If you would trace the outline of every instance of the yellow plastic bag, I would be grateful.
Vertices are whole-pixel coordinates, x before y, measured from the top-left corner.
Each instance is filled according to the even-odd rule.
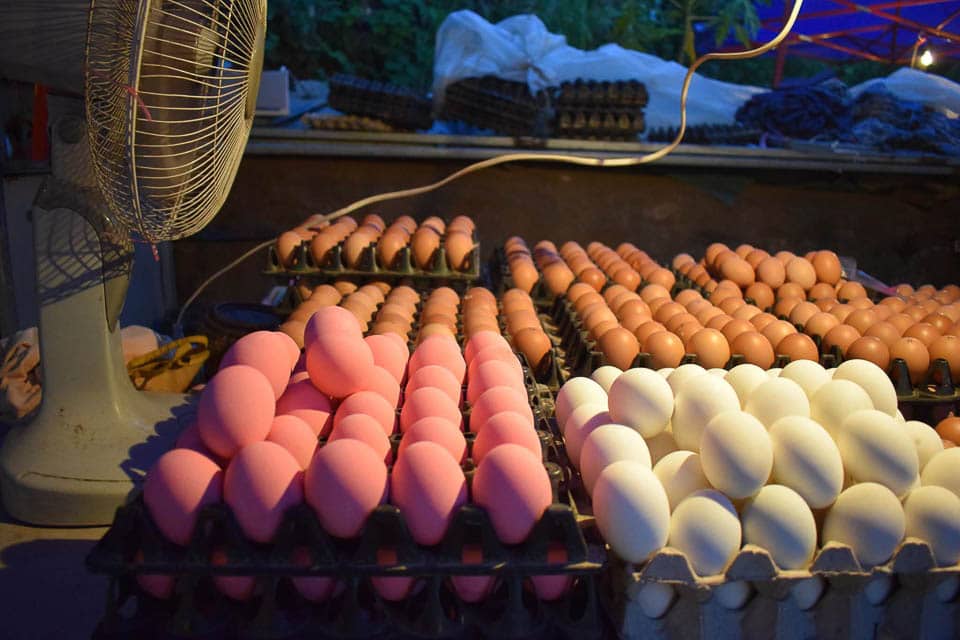
[[[203,364],[210,355],[207,336],[195,335],[175,340],[150,353],[130,360],[126,367],[131,379],[138,390],[162,392],[183,392],[187,390]]]

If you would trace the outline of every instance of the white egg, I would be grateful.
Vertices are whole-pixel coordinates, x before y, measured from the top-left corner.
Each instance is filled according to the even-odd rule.
[[[769,430],[773,451],[773,464],[772,481],[790,488],[797,492],[811,508],[817,509],[826,507],[833,503],[843,488],[844,472],[841,455],[837,445],[826,430],[812,419],[799,416],[787,416],[774,423]]]
[[[895,413],[894,418],[898,423],[902,424],[904,424],[907,422],[905,418],[900,410],[897,410],[896,415]]]
[[[835,439],[839,436],[840,430],[843,422],[847,416],[856,411],[874,409],[870,395],[857,384],[848,380],[832,380],[821,386],[810,401],[810,417],[819,424]]]
[[[669,502],[662,486],[652,471],[640,463],[629,461],[621,461],[610,465],[602,471],[595,485],[592,500],[595,518],[600,532],[611,548],[627,562],[640,563],[646,560],[649,555],[665,545],[669,534],[670,520]]]
[[[936,486],[924,486],[911,491],[903,503],[906,523],[905,535],[926,541],[931,546],[937,563],[941,566],[953,566],[960,560],[960,498],[947,489]]]
[[[651,369],[635,368],[627,371],[618,377],[610,388],[608,399],[609,411],[614,422],[629,426],[639,432],[645,438],[652,437],[663,431],[669,423],[673,412],[674,402],[673,393],[668,382]]]
[[[657,373],[666,379],[675,369],[673,368],[662,368],[657,370]]]
[[[671,432],[665,431],[651,438],[645,439],[651,459],[651,464],[655,465],[664,457],[668,454],[678,450],[678,448]]]
[[[926,486],[939,486],[950,490],[957,495],[960,496],[960,457],[960,448],[956,447],[947,449],[934,455],[925,466],[921,475],[921,485]]]
[[[804,391],[808,398],[812,397],[816,390],[831,379],[826,370],[819,363],[808,360],[796,360],[786,365],[781,372],[779,377],[789,379],[797,383]]]
[[[681,448],[697,452],[702,432],[707,423],[715,416],[726,411],[740,410],[740,403],[735,391],[724,379],[704,374],[687,382],[676,398],[672,423],[672,431],[677,444]]]
[[[596,382],[609,394],[610,388],[614,381],[623,373],[621,369],[611,365],[607,365],[597,368],[591,375],[591,379]]]
[[[754,389],[748,399],[744,410],[758,419],[764,426],[768,428],[779,419],[786,416],[797,415],[805,417],[810,417],[809,400],[801,387],[794,381],[784,378],[777,378],[768,380]]]
[[[799,609],[805,611],[810,609],[817,603],[825,588],[825,580],[820,576],[815,575],[808,578],[802,579],[798,581],[791,586],[791,593]]]
[[[779,568],[786,569],[801,569],[806,567],[812,559],[817,544],[817,526],[811,510],[802,497],[791,489],[782,485],[769,485],[762,488],[756,496],[747,502],[742,511],[743,543],[760,546],[768,551]]]
[[[876,483],[868,482],[854,485],[842,492],[825,516],[821,538],[823,543],[833,541],[849,545],[862,565],[868,567],[884,563],[889,559],[904,537],[905,527],[905,517],[900,501],[887,487]]]
[[[588,403],[599,404],[607,408],[607,396],[602,387],[590,378],[576,377],[567,381],[557,393],[555,405],[555,412],[557,423],[561,427],[561,432],[565,432],[565,427],[567,419],[579,405]]]
[[[670,527],[668,544],[685,554],[698,575],[707,576],[719,574],[736,554],[741,545],[741,525],[735,508],[728,498],[718,491],[710,490],[702,490],[689,495],[677,505],[670,519]]]
[[[763,424],[750,414],[738,410],[719,414],[708,423],[703,432],[700,443],[700,460],[705,475],[712,486],[734,499],[743,499],[756,494],[763,486],[769,477],[773,464],[773,451],[769,435]]]
[[[740,400],[741,408],[746,404],[747,399],[752,391],[758,386],[769,379],[764,370],[753,364],[746,363],[735,366],[727,372],[725,379],[733,388]]]
[[[675,508],[685,497],[697,491],[710,488],[710,484],[703,472],[699,455],[688,450],[679,450],[668,454],[658,461],[653,468],[653,472],[660,482],[667,496],[671,510]]]
[[[919,472],[919,462],[916,449],[909,435],[890,415],[876,410],[862,410],[849,415],[843,423],[837,442],[846,472],[857,482],[875,482],[886,486],[898,496],[903,496],[916,483]]]
[[[780,373],[782,372],[782,368],[772,368],[766,371],[768,378],[775,378],[779,377]]]
[[[753,592],[753,588],[750,583],[744,580],[722,582],[713,588],[713,592],[718,602],[726,609],[734,611],[741,609],[746,604]]]
[[[687,381],[702,375],[706,375],[706,370],[699,365],[691,363],[681,365],[673,370],[666,378],[671,387],[675,397],[679,394],[682,387]]]
[[[637,600],[644,615],[652,619],[658,619],[665,615],[676,598],[676,593],[674,589],[670,584],[650,582],[641,585],[637,593]]]
[[[909,436],[913,441],[916,448],[919,460],[919,465],[921,472],[930,459],[937,453],[943,450],[943,443],[940,437],[934,428],[924,422],[912,420],[903,422],[903,427]]]
[[[631,460],[642,464],[648,468],[652,466],[650,454],[644,439],[633,429],[619,424],[611,424],[599,427],[587,436],[580,453],[580,471],[583,482],[588,492],[592,494],[595,483],[603,469],[615,462],[623,460]]]
[[[870,361],[854,359],[843,362],[837,369],[833,380],[849,380],[861,386],[871,398],[874,408],[893,417],[897,410],[897,398],[895,389],[890,378],[883,369]]]
[[[605,406],[599,404],[587,403],[579,406],[570,414],[564,434],[564,441],[567,454],[571,462],[579,469],[580,451],[584,441],[591,432],[601,426],[614,423]]]
[[[831,381],[834,377],[836,372],[836,368],[834,367],[826,370],[828,375],[831,379]]]
[[[708,375],[714,375],[722,378],[726,376],[727,370],[722,368],[712,368],[707,370]]]

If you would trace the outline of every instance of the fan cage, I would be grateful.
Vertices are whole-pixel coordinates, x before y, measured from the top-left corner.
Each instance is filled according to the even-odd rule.
[[[218,213],[230,190],[251,128],[262,66],[267,0],[92,0],[86,52],[86,101],[89,138],[97,179],[115,222],[148,242],[171,241],[191,235],[204,227]]]

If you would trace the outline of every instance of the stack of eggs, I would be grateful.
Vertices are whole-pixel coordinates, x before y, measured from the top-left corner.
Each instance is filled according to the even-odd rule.
[[[552,344],[541,323],[532,299],[529,294],[521,289],[515,288],[505,292],[503,296],[503,311],[505,318],[507,331],[517,352],[522,353],[531,367],[535,371],[539,370],[549,352],[552,348]]]
[[[433,270],[436,266],[436,257],[442,239],[446,255],[447,265],[452,271],[465,271],[470,265],[470,256],[474,246],[473,235],[475,228],[473,220],[466,216],[457,216],[447,225],[439,217],[430,217],[424,220],[412,235],[410,242],[412,260],[415,266],[424,270]]]
[[[427,323],[444,329],[422,335],[411,356],[402,331],[387,330],[364,338],[359,319],[353,311],[333,305],[320,307],[308,318],[304,332],[305,360],[291,337],[281,332],[257,332],[244,337],[230,349],[200,398],[197,421],[146,475],[143,501],[162,534],[174,544],[188,545],[202,507],[222,501],[230,506],[243,533],[255,543],[270,544],[287,509],[304,501],[311,506],[324,530],[340,539],[360,536],[371,511],[388,501],[400,508],[414,540],[425,547],[440,543],[457,509],[471,500],[486,509],[499,538],[506,544],[523,543],[552,500],[551,484],[541,460],[541,448],[518,359],[496,328],[496,306],[491,294],[474,290],[465,299],[465,313],[493,319],[493,328],[478,324],[462,352],[445,319]],[[454,577],[453,587],[465,601],[482,601],[495,585],[492,576]],[[333,577],[294,578],[295,586],[308,601],[324,601],[338,589]],[[401,600],[421,587],[413,577],[373,579],[374,587],[384,599]],[[255,579],[248,576],[217,577],[217,586],[232,599],[247,600],[255,591]],[[560,597],[568,585],[565,577],[535,577],[533,586],[542,599]],[[173,576],[139,576],[144,589],[157,597],[168,598],[173,590]],[[469,492],[461,464],[468,458],[478,467]],[[484,560],[480,548],[463,549],[465,564]],[[385,565],[396,563],[395,548],[379,549],[378,558]],[[295,549],[291,563],[310,564],[310,549]],[[228,562],[225,549],[217,549],[211,559],[213,565]],[[470,452],[463,432],[465,418],[475,438]],[[402,435],[395,456],[391,439],[398,427]],[[428,298],[451,305],[446,292]],[[386,300],[397,303],[398,286]],[[551,559],[563,561],[562,553],[551,552]],[[374,326],[392,321],[379,317]]]
[[[698,575],[720,574],[745,543],[765,548],[782,570],[808,568],[818,547],[832,541],[850,545],[864,567],[886,563],[906,535],[929,542],[939,566],[960,562],[960,483],[946,469],[960,463],[960,453],[947,449],[936,431],[922,422],[905,422],[898,411],[895,389],[885,372],[868,361],[850,360],[828,371],[815,362],[803,360],[790,363],[780,371],[765,371],[752,364],[708,371],[694,363],[660,370],[600,368],[589,378],[571,378],[558,393],[555,412],[571,462],[579,469],[584,486],[591,495],[598,526],[611,549],[630,563],[642,563],[665,545],[684,552]]]
[[[357,226],[353,218],[345,217],[335,231],[331,231],[329,225],[324,216],[318,214],[311,216],[296,227],[280,234],[274,246],[280,265],[286,267],[296,266],[297,260],[296,249],[304,242],[311,242],[319,235],[336,234],[341,237],[329,247],[335,245]]]

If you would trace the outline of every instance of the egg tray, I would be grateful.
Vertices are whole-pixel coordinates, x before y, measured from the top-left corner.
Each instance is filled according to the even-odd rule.
[[[307,278],[313,280],[346,279],[361,281],[374,277],[387,280],[410,279],[417,287],[435,287],[445,284],[458,289],[481,279],[480,245],[475,239],[475,245],[468,258],[468,268],[462,271],[455,271],[448,267],[445,249],[442,243],[434,255],[431,267],[425,270],[415,266],[409,245],[399,251],[396,265],[388,268],[380,264],[377,254],[377,245],[373,242],[364,249],[356,266],[350,268],[343,259],[343,243],[333,246],[324,264],[317,264],[310,250],[310,242],[304,241],[294,249],[295,265],[288,267],[281,264],[275,245],[268,248],[266,266],[263,273],[269,276],[288,280],[292,278]]]
[[[345,113],[376,118],[400,129],[417,130],[429,129],[432,125],[432,104],[429,99],[407,88],[344,74],[336,74],[329,81],[328,104],[333,108]]]
[[[552,102],[560,108],[583,108],[609,110],[643,109],[648,103],[649,97],[645,84],[637,80],[603,81],[577,79],[561,83],[558,87],[551,87],[547,89],[551,97]]]
[[[764,134],[763,130],[745,127],[741,124],[708,124],[706,125],[693,125],[686,128],[683,142],[687,144],[710,145],[725,145],[742,146],[759,144]],[[662,127],[651,130],[647,136],[647,141],[665,143],[672,142],[680,131],[673,127]]]
[[[464,78],[447,86],[440,115],[444,120],[460,121],[511,136],[543,138],[549,137],[553,115],[548,106],[549,96],[543,91],[533,95],[526,83],[507,80],[494,76]]]
[[[642,109],[632,110],[617,110],[597,109],[587,110],[579,108],[558,108],[554,128],[554,137],[573,139],[591,139],[635,141],[645,128],[645,119]]]

